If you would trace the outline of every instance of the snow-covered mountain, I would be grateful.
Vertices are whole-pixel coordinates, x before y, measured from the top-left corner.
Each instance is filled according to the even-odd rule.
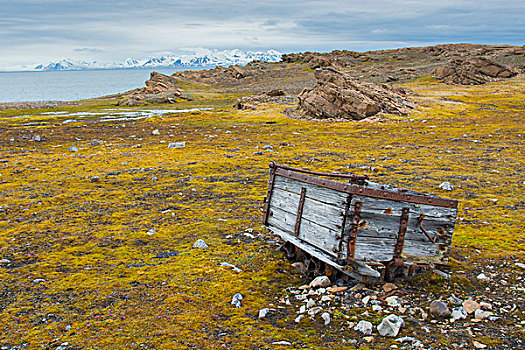
[[[141,68],[164,67],[180,67],[178,68],[208,67],[238,65],[244,65],[252,61],[256,60],[268,62],[277,62],[281,60],[281,53],[274,50],[270,50],[263,52],[243,51],[236,49],[222,51],[200,50],[204,52],[188,55],[177,55],[179,56],[168,55],[157,57],[150,57],[142,59],[136,59],[128,58],[121,62],[106,64],[102,64],[95,61],[90,62],[65,59],[59,61],[46,64],[40,64],[34,67],[34,70],[43,71],[76,70],[105,69],[124,69]]]

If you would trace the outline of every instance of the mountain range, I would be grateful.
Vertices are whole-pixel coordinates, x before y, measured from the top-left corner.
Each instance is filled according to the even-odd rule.
[[[176,67],[183,68],[208,67],[238,65],[244,65],[252,61],[257,60],[267,62],[280,62],[282,54],[280,52],[273,50],[259,52],[251,51],[243,51],[236,49],[231,50],[215,51],[206,50],[202,53],[197,53],[189,55],[165,55],[157,57],[150,57],[142,59],[136,59],[128,58],[121,62],[108,63],[104,64],[94,61],[86,61],[67,59],[63,59],[59,61],[36,65],[33,70],[38,71],[90,70],[99,69],[134,69],[158,67]]]

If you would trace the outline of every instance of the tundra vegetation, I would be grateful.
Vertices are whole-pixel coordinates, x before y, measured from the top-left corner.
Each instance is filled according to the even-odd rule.
[[[496,320],[475,323],[470,319],[455,321],[430,317],[422,323],[397,309],[389,311],[407,317],[398,337],[409,336],[419,340],[426,349],[470,348],[483,345],[493,349],[521,347],[525,341],[525,271],[515,264],[525,260],[525,173],[524,169],[525,79],[521,77],[474,86],[445,85],[427,75],[397,84],[412,91],[418,107],[403,116],[384,114],[373,120],[334,122],[294,119],[284,114],[292,106],[268,102],[246,111],[231,107],[245,92],[186,83],[181,88],[193,98],[170,105],[149,105],[147,109],[210,107],[214,110],[155,114],[143,119],[104,118],[118,101],[110,99],[83,101],[78,105],[46,109],[5,110],[0,113],[0,345],[1,349],[40,348],[218,349],[308,348],[313,349],[382,349],[409,346],[375,333],[367,339],[352,326],[363,319],[377,326],[388,313],[354,306],[367,291],[341,291],[324,307],[332,313],[327,326],[320,314],[294,323],[301,303],[288,292],[310,282],[285,260],[277,239],[261,225],[261,208],[267,187],[269,161],[328,172],[369,174],[374,181],[459,200],[459,214],[451,248],[450,281],[430,271],[396,283],[411,305],[427,310],[432,300],[454,296],[492,304]],[[240,309],[231,304],[233,294],[243,295]],[[260,320],[257,315],[262,308],[276,309]],[[197,239],[204,239],[208,248],[192,248]],[[438,187],[445,180],[455,188],[449,192]],[[301,74],[313,75],[307,66],[299,66]],[[236,266],[241,272],[220,264],[225,262]],[[476,278],[482,272],[487,279]]]

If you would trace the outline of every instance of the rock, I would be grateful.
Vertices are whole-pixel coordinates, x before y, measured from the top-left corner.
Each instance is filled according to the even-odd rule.
[[[78,152],[79,151],[78,148],[73,146],[74,147],[70,147],[69,150],[71,152]]]
[[[462,304],[463,301],[455,296],[453,293],[448,299],[449,302],[453,304],[458,305]]]
[[[492,310],[492,304],[485,302],[481,302],[479,303],[481,308],[488,310]]]
[[[479,273],[481,274],[478,274],[476,278],[481,281],[487,282],[490,281],[490,278],[483,273]]]
[[[444,318],[448,317],[452,314],[451,313],[446,303],[442,302],[443,301],[434,300],[430,305],[430,313],[435,316]]]
[[[242,307],[241,302],[243,300],[243,296],[239,293],[237,293],[233,295],[231,303],[233,305],[237,308],[241,308]]]
[[[362,320],[358,322],[358,323],[354,328],[354,330],[358,331],[366,335],[367,334],[372,334],[373,327],[372,323],[369,322],[364,320]]]
[[[525,269],[525,264],[523,263],[518,263],[520,262],[514,264],[514,265],[522,269]]]
[[[145,87],[133,90],[125,94],[123,98],[118,103],[119,106],[133,106],[150,103],[175,103],[181,100],[190,100],[190,98],[183,95],[183,91],[179,87],[177,78],[156,72],[152,72],[150,75],[150,79],[145,83]]]
[[[448,182],[443,182],[438,186],[442,189],[447,191],[451,191],[455,188]]]
[[[342,287],[336,286],[334,287],[329,288],[326,290],[330,293],[335,293],[333,294],[345,291],[349,288],[347,287]]]
[[[34,280],[33,279],[33,283],[42,283],[47,281],[44,279],[39,278]]]
[[[302,314],[306,312],[306,304],[305,306],[304,304],[300,306],[299,313]]]
[[[386,293],[387,293],[398,288],[395,284],[391,283],[385,283],[382,287],[383,291]]]
[[[100,179],[99,176],[92,176],[90,179],[91,182],[96,183],[94,182],[99,182]]]
[[[365,296],[362,300],[363,306],[366,307],[371,298],[370,296]]]
[[[285,92],[281,89],[275,89],[265,92],[266,95],[271,97],[284,96],[285,94]]]
[[[260,319],[264,318],[272,311],[276,311],[275,309],[269,308],[264,308],[260,310],[259,309],[258,318]]]
[[[286,341],[275,341],[277,342],[273,342],[272,345],[293,345],[290,342]]]
[[[463,307],[467,313],[467,314],[471,314],[475,312],[476,310],[480,309],[480,305],[476,301],[470,300],[465,300],[462,304]]]
[[[460,307],[454,308],[451,314],[452,318],[452,322],[459,320],[466,319],[468,315],[464,308],[462,306]]]
[[[312,280],[309,286],[312,288],[314,288],[327,287],[331,285],[331,283],[330,279],[326,276],[319,276]]]
[[[401,306],[400,301],[399,303],[399,298],[396,296],[392,296],[385,298],[386,303],[387,301],[388,306],[393,307],[397,307]]]
[[[146,234],[148,235],[152,235],[156,233],[156,230],[155,229],[151,229],[147,231]]]
[[[373,336],[369,336],[367,337],[363,337],[363,341],[364,340],[369,343],[373,341],[374,339],[374,337]]]
[[[317,306],[319,307],[315,307],[309,310],[308,313],[310,316],[314,316],[324,310],[322,309],[324,308]]]
[[[0,265],[9,264],[11,261],[7,259],[0,259]]]
[[[239,273],[243,271],[234,265],[226,262],[222,262],[221,261],[220,266],[226,267],[230,267],[233,271]]]
[[[100,142],[96,140],[93,140],[91,143],[92,146],[99,146],[100,144]]]
[[[308,308],[309,309],[315,306],[315,304],[314,300],[310,299],[307,301],[306,308]]]
[[[304,264],[300,262],[296,262],[292,264],[293,267],[301,273],[304,274],[306,272],[306,268]]]
[[[323,297],[322,295],[321,302],[328,302],[333,301],[331,300],[335,297],[332,295],[324,295]]]
[[[488,346],[484,344],[477,341],[473,341],[473,345],[474,347],[479,349],[483,349],[487,347]]]
[[[160,135],[160,133],[158,129],[156,129],[152,131],[152,135]]]
[[[294,321],[295,323],[299,323],[304,317],[305,319],[305,316],[301,314],[302,315],[297,316]]]
[[[297,111],[310,117],[323,119],[330,118],[358,120],[372,116],[380,112],[405,115],[409,108],[414,108],[413,104],[406,96],[408,91],[391,86],[360,82],[349,75],[330,68],[315,70],[314,75],[317,81],[316,86],[311,89],[306,89],[298,95],[299,102]]]
[[[326,312],[324,312],[321,316],[321,317],[324,321],[324,324],[325,326],[329,324],[331,320],[330,318],[330,314]]]
[[[41,136],[37,135],[34,137],[34,141],[39,142],[42,140]]]
[[[181,141],[183,142],[178,142],[170,143],[168,144],[168,148],[184,148],[185,146],[185,141]]]
[[[491,316],[492,316],[492,312],[488,311],[484,311],[480,309],[476,309],[478,310],[475,310],[475,319],[478,320],[482,320],[487,318]]]
[[[193,244],[193,248],[208,248],[208,246],[204,240],[200,239],[199,239]]]
[[[482,57],[480,57],[467,59],[455,58],[446,65],[435,68],[432,73],[434,78],[441,80],[448,84],[478,85],[493,81],[497,81],[515,76],[516,74],[506,67]]]
[[[377,328],[379,332],[382,336],[386,336],[393,337],[397,336],[400,330],[405,324],[402,318],[393,314],[386,316]]]

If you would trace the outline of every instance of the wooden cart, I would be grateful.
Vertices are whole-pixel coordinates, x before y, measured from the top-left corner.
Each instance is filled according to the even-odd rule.
[[[371,282],[381,279],[391,280],[400,273],[409,274],[417,267],[446,265],[457,212],[458,201],[409,191],[369,181],[368,176],[324,173],[294,168],[271,162],[269,188],[264,204],[264,224],[286,242],[283,247],[289,259],[302,263],[305,269],[313,274],[333,274],[339,271],[353,278],[366,282]],[[333,181],[318,176],[347,179],[347,183]]]

